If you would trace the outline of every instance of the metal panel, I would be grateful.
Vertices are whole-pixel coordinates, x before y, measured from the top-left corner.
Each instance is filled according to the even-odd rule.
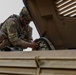
[[[59,51],[40,51],[36,52],[38,51],[26,52],[0,52],[0,75],[76,75],[76,51],[72,50],[73,51],[69,50],[71,51],[65,50],[67,51],[61,50],[63,51],[57,50]]]
[[[76,7],[75,3],[76,5],[76,0],[23,0],[25,4],[25,5],[28,9],[30,13],[31,14],[37,29],[40,35],[41,38],[42,36],[47,38],[51,41],[55,48],[55,49],[59,50],[57,49],[76,49],[76,8],[74,7]],[[71,7],[72,7],[74,8],[70,10]],[[63,14],[58,14],[61,13]],[[64,12],[65,11],[67,12]]]

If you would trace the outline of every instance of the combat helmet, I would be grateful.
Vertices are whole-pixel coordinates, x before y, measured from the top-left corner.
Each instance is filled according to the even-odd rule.
[[[20,13],[20,16],[24,17],[26,20],[32,21],[32,19],[27,9],[25,8],[27,7],[23,7]]]

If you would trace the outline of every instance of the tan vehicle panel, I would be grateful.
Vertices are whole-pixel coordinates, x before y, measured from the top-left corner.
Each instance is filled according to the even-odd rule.
[[[23,0],[23,1],[25,5],[29,11],[34,21],[36,27],[41,37],[45,37],[49,39],[53,44],[56,49],[75,49],[76,47],[76,13],[75,9],[76,11],[75,4],[75,0],[64,0],[66,1],[62,0]]]

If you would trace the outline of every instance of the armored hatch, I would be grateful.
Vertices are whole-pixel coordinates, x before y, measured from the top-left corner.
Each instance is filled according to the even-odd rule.
[[[51,43],[52,41],[53,46],[54,44],[55,49],[76,49],[76,4],[75,6],[76,2],[75,0],[23,0],[24,3],[30,13],[32,17],[36,27],[40,35],[40,37],[45,37],[50,40]]]

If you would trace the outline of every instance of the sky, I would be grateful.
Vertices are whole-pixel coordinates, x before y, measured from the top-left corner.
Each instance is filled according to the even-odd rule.
[[[24,6],[23,2],[21,1],[23,0],[0,0],[0,23],[1,23],[9,17],[10,15],[15,14],[19,15],[19,13]],[[34,41],[36,39],[39,38],[39,35],[37,31],[33,22],[31,22],[30,25],[33,29],[33,34],[32,35]],[[31,51],[29,50],[32,50],[28,48],[27,50]]]

